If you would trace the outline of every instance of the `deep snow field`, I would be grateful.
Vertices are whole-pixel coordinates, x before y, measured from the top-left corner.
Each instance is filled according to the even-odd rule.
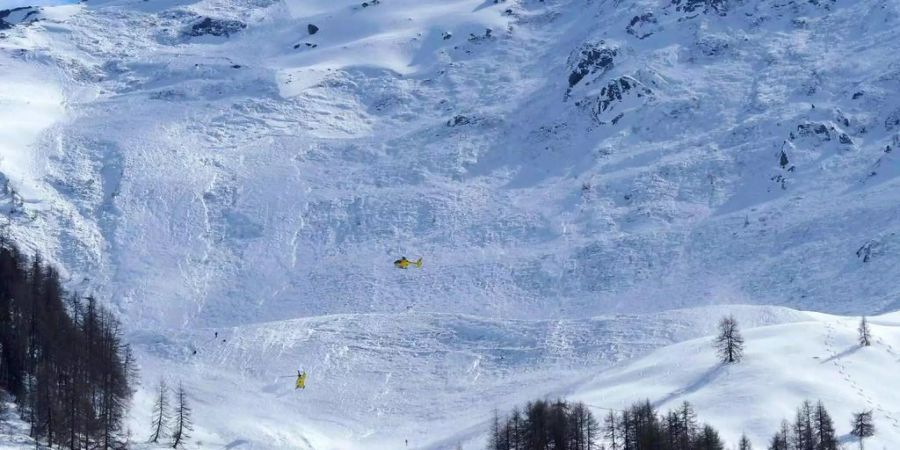
[[[665,408],[687,399],[732,442],[745,430],[759,448],[803,399],[823,399],[844,435],[851,410],[873,407],[879,432],[866,448],[890,448],[900,441],[900,317],[900,165],[900,4],[889,0],[386,0],[377,3],[343,0],[91,0],[78,4],[0,12],[0,225],[14,240],[61,266],[71,290],[96,295],[120,314],[140,358],[143,383],[135,399],[131,428],[137,442],[147,434],[153,386],[160,377],[187,385],[196,409],[194,449],[403,449],[481,448],[491,413],[542,396],[582,399],[602,411],[647,398]],[[735,313],[748,340],[747,360],[736,367],[717,367],[709,342],[719,316]],[[852,346],[861,314],[872,315],[877,345],[860,350]],[[423,269],[396,270],[391,263],[402,255],[425,262]],[[306,391],[294,391],[292,377],[300,367],[311,374]],[[0,429],[0,448],[15,448],[23,441]]]

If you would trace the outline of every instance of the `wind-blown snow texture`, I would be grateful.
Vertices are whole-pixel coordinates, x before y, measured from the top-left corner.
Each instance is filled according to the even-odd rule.
[[[480,432],[482,418],[459,411],[483,411],[565,388],[590,373],[661,346],[711,333],[710,320],[732,308],[665,313],[676,308],[723,304],[774,305],[839,314],[870,314],[900,309],[900,233],[900,96],[900,6],[890,0],[600,1],[386,0],[379,2],[320,0],[101,0],[78,5],[0,12],[0,173],[6,187],[0,200],[8,234],[59,263],[69,274],[71,288],[107,299],[121,313],[145,361],[146,384],[169,369],[197,388],[199,439],[235,447],[394,448],[400,436],[415,436],[415,445],[439,448]],[[748,308],[749,324],[764,325],[802,320],[788,309]],[[288,378],[298,366],[311,368],[310,390],[295,396]],[[423,270],[396,271],[390,262],[402,255],[426,260]],[[215,329],[231,340],[209,345]],[[225,420],[227,409],[255,413]]]

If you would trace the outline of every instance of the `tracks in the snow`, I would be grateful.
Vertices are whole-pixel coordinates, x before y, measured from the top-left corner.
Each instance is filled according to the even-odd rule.
[[[900,431],[900,415],[895,411],[886,410],[883,405],[860,385],[853,377],[844,359],[861,349],[860,347],[854,346],[846,350],[839,352],[835,345],[835,322],[826,322],[825,348],[830,357],[822,363],[831,363],[836,367],[843,380],[850,385],[858,397],[865,401],[866,407],[875,411],[889,422],[891,426]],[[891,346],[886,345],[888,352],[892,355],[897,355]],[[876,342],[885,345],[881,339],[876,339]]]

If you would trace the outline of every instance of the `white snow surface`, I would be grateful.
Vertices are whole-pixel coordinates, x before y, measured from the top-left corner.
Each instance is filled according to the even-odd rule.
[[[895,318],[878,317],[877,346],[850,352],[853,316],[900,310],[900,160],[900,5],[890,0],[742,0],[698,2],[663,0],[383,0],[376,4],[345,0],[92,0],[82,4],[17,10],[0,18],[0,205],[5,233],[62,267],[70,289],[100,297],[120,314],[142,361],[144,382],[135,400],[133,430],[138,437],[147,426],[151,391],[159,376],[187,384],[197,407],[195,446],[202,448],[398,449],[407,438],[411,448],[453,448],[459,441],[476,448],[490,413],[538,396],[570,395],[600,405],[687,398],[731,439],[745,429],[757,440],[765,439],[780,419],[805,398],[825,400],[842,426],[851,409],[875,407],[883,447],[900,441],[892,418],[900,417],[900,403],[888,390],[897,383]],[[707,348],[716,318],[732,312],[748,330],[748,360],[740,366],[717,369]],[[402,256],[425,259],[423,269],[396,270],[391,261]],[[292,377],[300,367],[310,372],[309,389],[295,393]],[[745,405],[738,414],[721,400],[728,393],[741,395]]]
[[[684,400],[698,406],[700,419],[719,429],[726,441],[735,444],[744,432],[756,448],[766,448],[782,420],[793,421],[798,407],[806,400],[814,402],[821,400],[832,416],[841,442],[854,449],[858,441],[850,435],[852,414],[864,410],[872,410],[878,435],[866,441],[866,448],[894,449],[900,441],[900,395],[893,380],[900,364],[900,351],[896,348],[900,338],[900,324],[897,315],[874,320],[872,328],[876,340],[869,348],[858,345],[857,320],[812,313],[813,320],[755,328],[743,334],[747,344],[744,360],[739,364],[721,365],[711,350],[712,338],[691,340],[660,349],[637,361],[602,373],[584,386],[572,397],[593,406],[596,413],[605,414],[604,408],[621,409],[634,403],[634,393],[638,391],[662,411],[678,407]]]
[[[0,393],[0,450],[12,450],[35,449],[35,443],[28,435],[28,424],[22,420],[16,405],[5,393]]]

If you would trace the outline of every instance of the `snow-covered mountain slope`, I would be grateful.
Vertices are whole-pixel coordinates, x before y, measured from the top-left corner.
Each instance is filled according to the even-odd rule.
[[[0,206],[6,233],[61,265],[72,289],[98,296],[119,311],[144,363],[145,389],[161,374],[183,379],[197,392],[199,436],[209,447],[302,448],[396,448],[400,433],[434,449],[477,434],[489,410],[543,394],[572,392],[589,374],[658,347],[711,333],[709,327],[728,307],[685,319],[673,308],[736,304],[776,305],[832,313],[871,314],[899,309],[900,243],[900,109],[898,61],[900,6],[890,0],[507,0],[149,0],[91,0],[75,5],[9,12],[0,31]],[[747,325],[791,322],[801,313],[761,306]],[[311,388],[299,395],[290,390],[290,378],[298,366],[311,368]],[[402,255],[425,258],[424,269],[396,270],[391,262]],[[140,391],[135,428],[142,423],[148,392]],[[200,345],[218,330],[228,342]]]
[[[745,359],[740,364],[725,366],[718,363],[711,349],[712,339],[706,338],[688,341],[661,349],[637,361],[605,372],[590,382],[574,397],[598,408],[623,408],[635,402],[634,393],[640,392],[661,410],[677,407],[682,401],[689,401],[697,407],[702,419],[717,427],[728,442],[736,443],[742,433],[746,433],[757,448],[766,448],[782,419],[793,420],[798,406],[805,400],[821,400],[831,413],[842,442],[856,446],[856,440],[849,435],[851,413],[873,409],[877,435],[866,442],[866,448],[895,448],[900,439],[900,395],[891,377],[900,367],[900,315],[894,314],[874,319],[872,328],[875,341],[871,347],[860,347],[857,342],[857,321],[840,317],[816,314],[813,320],[755,328],[745,333],[746,347]]]
[[[15,150],[30,138],[35,153],[27,165],[5,149],[1,172],[36,205],[12,221],[13,233],[61,261],[81,289],[113,297],[125,315],[146,326],[229,325],[335,313],[433,311],[517,318],[558,318],[728,302],[777,304],[837,312],[873,312],[896,307],[897,287],[883,281],[897,274],[897,144],[896,3],[875,1],[779,2],[768,0],[718,3],[708,8],[659,2],[484,2],[479,0],[384,2],[363,7],[356,2],[101,2],[77,6],[78,13],[5,31],[5,63],[53,74],[43,95],[64,95],[65,118],[41,110],[43,134],[19,134]],[[401,255],[426,258],[425,271],[395,271],[390,262]],[[10,77],[12,89],[21,93],[29,86]]]
[[[810,315],[783,308],[747,307],[712,307],[674,311],[645,316],[617,316],[555,321],[505,321],[455,315],[408,314],[402,315],[343,315],[301,319],[220,330],[198,330],[172,335],[148,334],[135,337],[135,342],[147,351],[142,362],[145,386],[136,402],[135,430],[151,420],[152,400],[147,392],[158,379],[184,380],[197,400],[198,440],[215,449],[231,442],[245,442],[253,448],[382,449],[414,448],[433,449],[455,448],[458,441],[476,449],[494,408],[506,409],[534,398],[580,393],[599,372],[625,360],[674,343],[713,333],[716,317],[732,311],[745,326],[765,326],[811,320]],[[299,361],[310,376],[306,390],[296,391],[293,385]],[[235,411],[253,411],[246,415]]]

